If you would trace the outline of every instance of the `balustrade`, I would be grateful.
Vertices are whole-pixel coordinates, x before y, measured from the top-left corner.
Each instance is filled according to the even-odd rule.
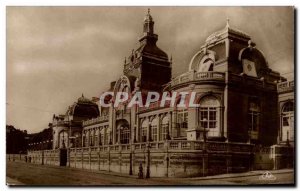
[[[172,80],[171,85],[173,86],[184,83],[192,81],[197,81],[214,80],[225,81],[225,73],[219,72],[210,71],[208,72],[201,72],[191,71],[193,72],[188,72],[181,75]]]
[[[278,92],[293,91],[294,89],[294,81],[284,81],[286,82],[282,82],[277,84],[277,88]]]
[[[95,118],[90,119],[82,122],[82,125],[85,126],[91,125],[93,124],[97,124],[103,122],[108,121],[109,117],[108,115],[103,115],[105,116],[102,116]]]

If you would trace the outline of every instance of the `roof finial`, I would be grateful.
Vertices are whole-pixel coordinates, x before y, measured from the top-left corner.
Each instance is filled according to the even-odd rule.
[[[83,93],[82,92],[82,97],[84,97]]]
[[[230,20],[227,16],[227,20],[226,27],[229,28],[229,22]]]
[[[150,14],[150,8],[148,8],[148,14]]]

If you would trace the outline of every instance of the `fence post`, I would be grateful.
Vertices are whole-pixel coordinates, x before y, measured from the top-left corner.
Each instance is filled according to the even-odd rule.
[[[89,167],[91,170],[91,147],[89,147]]]
[[[100,172],[100,146],[98,146],[98,169]]]
[[[42,165],[44,165],[44,150],[42,150]]]
[[[82,146],[81,151],[81,158],[82,168],[83,170],[83,150],[84,150]]]

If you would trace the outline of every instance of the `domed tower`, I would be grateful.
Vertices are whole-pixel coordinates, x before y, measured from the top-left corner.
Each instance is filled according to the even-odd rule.
[[[123,74],[127,76],[133,76],[139,79],[140,89],[143,91],[160,91],[163,85],[167,84],[171,79],[171,63],[168,59],[168,55],[163,51],[156,45],[158,39],[158,35],[154,33],[154,22],[152,17],[150,13],[150,8],[144,19],[143,28],[143,36],[139,39],[140,45],[136,50],[132,50],[132,54],[125,59]]]
[[[59,116],[53,115],[53,149],[61,148],[76,147],[80,147],[81,145],[82,122],[84,120],[95,118],[99,117],[99,110],[98,105],[94,102],[86,98],[82,94],[82,96],[78,98],[77,102],[68,107],[67,111],[66,111],[65,115],[57,115]]]
[[[235,142],[248,142],[256,144],[269,145],[275,144],[277,140],[278,126],[278,106],[277,81],[282,78],[279,73],[272,70],[269,66],[266,59],[263,54],[256,46],[249,35],[239,30],[229,26],[229,19],[226,26],[222,29],[210,35],[205,42],[192,58],[189,65],[189,71],[174,78],[170,84],[170,89],[177,92],[190,90],[197,93],[196,101],[199,105],[198,112],[193,108],[189,110],[188,116],[192,116],[188,121],[187,138],[193,140],[197,135],[197,131],[201,132],[201,128],[207,128],[207,138],[213,140]]]

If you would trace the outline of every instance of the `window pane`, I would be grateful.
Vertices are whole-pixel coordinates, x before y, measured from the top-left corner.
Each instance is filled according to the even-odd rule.
[[[215,121],[216,119],[216,111],[209,111],[209,120],[211,120]]]
[[[206,128],[208,128],[208,122],[201,122],[201,127]]]
[[[256,114],[254,115],[253,116],[253,131],[257,131],[258,127],[258,121],[259,123],[258,119],[258,115]]]
[[[216,122],[209,122],[209,128],[216,128]]]
[[[289,120],[288,119],[290,118],[286,117],[283,117],[283,126],[289,126]]]
[[[201,115],[200,120],[204,120],[204,119],[208,120],[208,112],[206,111],[201,111]]]
[[[248,115],[248,129],[251,130],[252,130],[252,125],[253,127],[252,120],[252,115],[254,114],[250,113]]]

